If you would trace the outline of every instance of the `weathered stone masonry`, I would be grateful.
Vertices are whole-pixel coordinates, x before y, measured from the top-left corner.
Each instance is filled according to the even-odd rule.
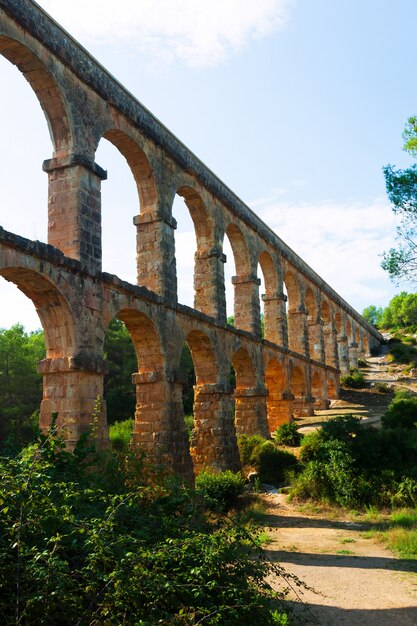
[[[47,119],[55,152],[42,165],[49,178],[48,219],[48,244],[29,241],[0,228],[0,275],[16,284],[35,304],[46,335],[47,358],[38,365],[45,381],[40,424],[46,429],[55,411],[70,445],[89,427],[98,396],[102,401],[97,436],[104,445],[107,438],[106,410],[103,398],[103,344],[105,331],[114,315],[123,320],[132,337],[138,360],[138,371],[133,377],[137,400],[133,442],[148,451],[154,459],[186,477],[208,465],[219,469],[240,467],[235,435],[243,433],[267,435],[293,416],[313,414],[314,407],[325,408],[339,393],[339,376],[380,341],[380,336],[200,161],[32,0],[0,0],[0,52],[23,73],[35,92]],[[107,174],[94,160],[97,146],[104,136],[124,155],[138,188],[140,211],[133,221],[137,234],[137,287],[101,271],[101,185]],[[175,194],[183,196],[194,224],[197,243],[194,274],[194,309],[178,304],[172,207]],[[184,341],[190,347],[195,367],[195,426],[190,446],[187,440],[183,416],[179,362]],[[234,328],[226,324],[223,241],[228,236],[236,262]],[[229,377],[231,364],[236,372],[236,390],[230,390]],[[262,272],[266,294],[259,294],[258,265]],[[260,323],[260,297],[264,304],[264,339]]]

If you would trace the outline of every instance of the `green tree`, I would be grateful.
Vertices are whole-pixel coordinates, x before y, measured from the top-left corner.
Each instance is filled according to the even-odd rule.
[[[134,417],[136,400],[135,395],[135,388],[132,382],[132,374],[138,371],[137,359],[130,335],[123,322],[115,318],[111,322],[106,332],[104,346],[105,359],[108,365],[108,372],[105,377],[104,384],[104,392],[106,401],[108,421],[111,424],[117,421],[126,420]]]
[[[388,196],[392,204],[393,211],[400,216],[401,222],[397,230],[398,247],[383,253],[382,268],[388,272],[391,279],[398,282],[402,280],[409,280],[416,281],[417,275],[417,164],[405,169],[396,169],[393,165],[388,165],[383,168]],[[403,149],[413,157],[417,157],[417,117],[410,117],[407,122],[402,136],[404,141]]]
[[[370,305],[364,309],[362,313],[362,317],[377,328],[380,327],[382,315],[383,315],[383,311],[382,307],[377,307],[374,305]]]
[[[0,440],[3,450],[8,447],[18,447],[32,439],[38,419],[37,415],[42,397],[42,377],[37,371],[37,363],[45,357],[45,350],[44,335],[42,331],[26,333],[22,324],[17,324],[9,329],[0,329]]]

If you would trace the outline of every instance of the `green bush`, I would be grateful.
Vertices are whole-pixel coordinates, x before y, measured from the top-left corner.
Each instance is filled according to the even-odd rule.
[[[272,441],[265,441],[255,449],[252,455],[252,461],[258,473],[260,482],[276,485],[281,485],[285,480],[285,472],[290,468],[295,468],[297,465],[297,458],[289,452],[277,448]]]
[[[129,449],[130,441],[134,423],[134,419],[127,419],[129,420],[120,421],[116,422],[109,427],[109,436],[111,443],[113,449],[119,451],[126,451]]]
[[[340,377],[340,383],[342,387],[352,388],[356,389],[357,388],[363,388],[365,384],[364,375],[359,369],[351,368],[350,373]]]
[[[303,435],[299,432],[297,422],[289,422],[281,425],[275,432],[272,436],[273,438],[278,444],[296,447],[300,445]]]
[[[241,461],[243,466],[248,466],[253,465],[254,461],[253,456],[255,450],[267,440],[263,437],[259,435],[242,435],[238,437],[238,445],[240,456]]]
[[[195,483],[196,492],[202,496],[206,506],[211,510],[219,512],[226,512],[236,503],[237,499],[243,492],[245,481],[243,477],[240,473],[234,473],[229,470],[217,473],[206,471],[201,472],[197,477]]]
[[[390,343],[390,349],[389,351],[393,361],[403,364],[413,363],[417,361],[417,350],[413,345],[401,342],[400,340]]]
[[[0,612],[3,623],[82,625],[109,624],[175,624],[185,626],[202,623],[210,626],[252,624],[271,626],[277,623],[276,615],[282,610],[281,602],[265,581],[266,577],[278,572],[278,567],[268,563],[254,541],[248,541],[248,531],[223,519],[210,520],[197,505],[192,493],[178,485],[145,480],[142,474],[129,473],[129,455],[94,456],[91,450],[78,446],[74,453],[66,452],[61,440],[50,437],[13,459],[0,458]],[[113,480],[115,466],[118,476]]]
[[[390,404],[387,411],[382,418],[382,424],[384,428],[402,428],[409,429],[414,428],[417,421],[417,398],[405,393],[401,394],[396,394],[396,395]]]
[[[398,485],[396,491],[393,495],[392,500],[392,505],[399,507],[410,507],[417,508],[417,481],[409,477],[405,477]]]

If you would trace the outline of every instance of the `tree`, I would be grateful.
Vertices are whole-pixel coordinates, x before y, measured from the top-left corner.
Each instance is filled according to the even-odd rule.
[[[388,164],[383,168],[388,196],[391,202],[394,213],[400,216],[401,222],[397,230],[398,247],[383,253],[382,268],[387,271],[391,279],[396,282],[407,280],[415,281],[417,277],[417,164],[402,170]],[[404,141],[403,149],[413,157],[417,158],[417,117],[409,117],[402,135]]]
[[[37,371],[37,363],[45,357],[45,350],[44,335],[42,331],[26,333],[22,324],[17,324],[9,329],[0,329],[0,439],[2,448],[18,447],[32,439],[37,418],[33,419],[34,414],[38,412],[42,396],[42,377]]]
[[[374,305],[370,305],[364,309],[362,313],[362,317],[375,327],[380,327],[383,312],[382,307],[377,307]]]

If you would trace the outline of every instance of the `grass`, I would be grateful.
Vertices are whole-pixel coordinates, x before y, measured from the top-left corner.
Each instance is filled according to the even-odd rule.
[[[340,538],[340,543],[344,544],[351,543],[355,543],[356,540],[352,538],[342,538],[341,540]]]
[[[347,555],[351,556],[354,555],[354,552],[350,550],[346,549],[344,549],[336,551],[336,554],[341,555]]]

